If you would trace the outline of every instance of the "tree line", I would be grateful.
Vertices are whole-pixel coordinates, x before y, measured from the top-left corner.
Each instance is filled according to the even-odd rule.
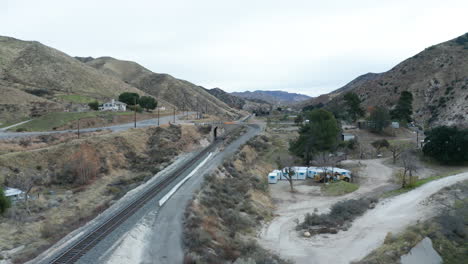
[[[128,105],[130,109],[135,110],[135,107],[137,111],[141,112],[142,109],[146,109],[146,111],[153,110],[157,107],[158,103],[154,97],[148,96],[140,96],[139,94],[135,93],[128,92],[124,92],[119,95],[118,100]],[[98,101],[93,101],[88,104],[89,107],[93,110],[98,110],[100,105]]]

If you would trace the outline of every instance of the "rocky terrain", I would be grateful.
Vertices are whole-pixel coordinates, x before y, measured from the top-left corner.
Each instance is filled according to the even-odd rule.
[[[264,91],[259,90],[251,92],[249,91],[243,92],[234,92],[230,94],[246,99],[258,99],[263,100],[271,104],[278,105],[288,105],[292,104],[309,99],[310,97],[302,94],[283,92],[285,91]]]
[[[328,94],[317,97],[301,104],[301,106],[319,104],[341,104],[344,92],[351,91],[357,93],[363,102],[363,106],[367,107],[380,105],[390,108],[394,107],[402,91],[410,91],[413,95],[414,99],[413,103],[414,119],[421,125],[429,127],[440,125],[457,125],[466,127],[468,123],[467,117],[468,111],[468,33],[455,39],[432,46],[397,65],[387,72],[376,74],[366,74],[357,78],[345,86]]]

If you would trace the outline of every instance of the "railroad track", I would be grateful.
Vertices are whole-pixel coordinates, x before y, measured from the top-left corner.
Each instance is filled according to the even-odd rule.
[[[226,135],[217,139],[211,144],[182,166],[149,189],[141,196],[113,215],[92,230],[86,235],[78,240],[59,255],[53,259],[48,263],[55,264],[67,264],[74,263],[77,261],[103,239],[137,211],[169,185],[189,168],[197,162],[209,152],[215,148],[228,135]]]

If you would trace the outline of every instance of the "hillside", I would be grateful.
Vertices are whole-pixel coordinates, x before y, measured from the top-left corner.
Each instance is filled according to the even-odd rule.
[[[0,91],[2,95],[0,99],[0,126],[21,120],[39,116],[49,112],[69,110],[75,110],[93,100],[105,101],[116,97],[123,92],[133,92],[143,95],[147,94],[157,97],[159,105],[171,109],[175,107],[180,110],[186,109],[194,111],[198,109],[220,116],[231,118],[238,117],[237,112],[216,98],[212,96],[202,88],[186,81],[180,80],[166,74],[156,74],[133,62],[121,61],[106,57],[95,59],[91,57],[73,57],[35,41],[24,41],[9,37],[0,36]]]
[[[235,118],[239,116],[238,112],[209,93],[203,88],[187,81],[178,79],[166,74],[154,73],[135,62],[118,60],[110,57],[101,57],[87,62],[88,65],[109,76],[116,77],[129,84],[134,86],[147,93],[155,97],[159,100],[163,100],[175,105],[178,109],[182,110],[201,111],[220,116],[224,116],[228,118]]]
[[[280,105],[289,105],[306,100],[311,98],[305,95],[294,93],[290,93],[282,91],[267,91],[257,90],[252,92],[248,91],[244,92],[234,92],[230,94],[246,99],[260,99],[265,101],[271,104]]]
[[[2,95],[0,102],[0,123],[6,123],[19,119],[42,114],[47,111],[59,111],[64,109],[67,102],[60,99],[62,95],[77,95],[104,100],[116,96],[126,90],[143,94],[143,92],[111,76],[107,76],[66,54],[35,41],[24,41],[8,37],[0,36],[0,91]]]
[[[246,102],[246,100],[240,97],[235,96],[230,94],[219,88],[213,88],[211,89],[206,89],[207,92],[214,96],[228,105],[233,108],[242,109]]]
[[[358,94],[362,100],[364,107],[380,105],[390,108],[394,107],[402,91],[410,91],[414,96],[413,106],[414,114],[413,118],[418,124],[429,127],[440,125],[456,125],[464,127],[468,127],[468,33],[460,37],[428,48],[397,65],[390,70],[380,74],[364,75],[359,77],[342,88],[308,101],[309,105],[320,103],[331,104],[341,104],[344,91],[352,91]]]

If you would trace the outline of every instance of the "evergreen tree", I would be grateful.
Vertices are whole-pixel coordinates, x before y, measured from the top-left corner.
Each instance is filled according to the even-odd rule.
[[[120,94],[118,99],[119,101],[127,104],[128,105],[134,105],[139,103],[139,97],[140,97],[137,93],[125,92],[121,94]]]
[[[291,142],[290,147],[291,152],[303,158],[308,165],[316,153],[334,150],[338,142],[338,135],[340,131],[338,123],[333,114],[323,109],[317,109],[305,114],[305,118],[310,122],[302,126],[299,131],[299,136],[296,140]]]
[[[344,98],[349,116],[353,122],[354,121],[355,121],[360,117],[364,115],[364,110],[361,108],[360,103],[361,105],[361,101],[358,96],[358,95],[352,92],[349,92],[344,95]]]
[[[383,129],[390,125],[390,115],[387,109],[383,107],[377,106],[371,113],[370,118],[369,116],[370,125],[370,129],[371,131],[379,133],[383,131]]]
[[[8,197],[6,197],[4,192],[3,187],[0,187],[0,214],[3,214],[11,205],[11,203]]]
[[[99,103],[98,101],[94,101],[89,103],[88,102],[88,106],[90,107],[90,109],[97,111],[99,108]]]
[[[457,163],[461,162],[468,161],[468,129],[460,130],[455,127],[440,126],[426,132],[425,144],[423,150],[424,155],[432,157],[441,162],[446,163]]]
[[[411,122],[412,120],[411,116],[413,112],[412,109],[413,96],[411,92],[406,91],[402,91],[404,92],[401,92],[400,97],[395,108],[391,112],[391,118],[402,122]]]
[[[148,111],[150,109],[155,109],[157,106],[157,102],[153,97],[147,96],[142,96],[139,101],[140,106]]]

